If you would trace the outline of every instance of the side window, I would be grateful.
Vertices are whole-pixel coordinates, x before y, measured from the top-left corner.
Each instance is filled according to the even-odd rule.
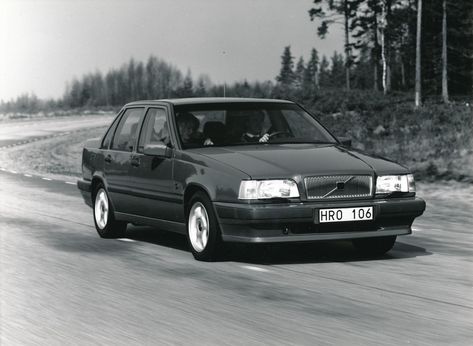
[[[150,144],[162,144],[166,145],[170,144],[170,138],[167,121],[166,120],[166,110],[159,108],[150,108],[147,112],[145,121],[140,138],[138,148],[138,152],[142,152],[145,145]]]
[[[109,128],[103,140],[101,147],[103,149],[108,149],[112,140],[112,138],[118,123],[121,116],[122,115],[118,115],[112,124]]]
[[[115,150],[128,151],[132,151],[137,139],[139,129],[138,128],[143,112],[143,108],[131,108],[126,110],[119,123],[113,139],[111,149]]]

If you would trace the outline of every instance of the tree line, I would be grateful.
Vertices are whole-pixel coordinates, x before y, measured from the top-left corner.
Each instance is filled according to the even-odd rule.
[[[344,54],[335,52],[329,57],[320,57],[316,48],[311,49],[309,56],[296,58],[292,55],[290,45],[283,48],[280,71],[273,81],[253,82],[213,83],[207,75],[200,75],[194,79],[189,69],[185,74],[172,64],[152,55],[144,62],[131,59],[118,68],[113,68],[105,73],[98,71],[86,74],[69,82],[62,98],[55,100],[40,100],[35,95],[25,94],[14,100],[0,103],[0,111],[5,112],[17,111],[31,113],[41,110],[104,107],[118,107],[133,100],[207,96],[224,96],[276,98],[286,98],[304,103],[311,102],[326,89],[351,89],[371,90],[388,94],[394,92],[415,92],[416,105],[420,105],[423,98],[429,97],[438,98],[447,103],[451,96],[472,98],[473,94],[473,1],[435,0],[313,0],[313,7],[308,10],[308,20],[318,21],[317,34],[324,39],[333,25],[341,25],[344,30]]]

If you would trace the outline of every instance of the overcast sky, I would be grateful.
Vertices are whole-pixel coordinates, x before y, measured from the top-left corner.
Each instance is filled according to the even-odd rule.
[[[279,71],[281,54],[285,45],[290,45],[294,56],[308,58],[312,47],[317,48],[320,54],[332,55],[333,50],[341,51],[343,46],[341,28],[333,28],[331,33],[324,41],[316,36],[316,24],[309,20],[308,12],[313,0],[178,0],[86,1],[72,0],[44,1],[0,0],[0,99],[7,100],[22,93],[31,92],[42,98],[62,96],[67,81],[98,69],[105,72],[112,67],[117,67],[131,58],[144,61],[151,53],[173,64],[185,72],[189,67],[194,77],[204,73],[209,75],[214,82],[242,80],[273,80]]]

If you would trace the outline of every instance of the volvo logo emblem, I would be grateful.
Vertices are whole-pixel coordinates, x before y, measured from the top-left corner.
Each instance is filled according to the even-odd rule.
[[[323,198],[327,197],[331,195],[336,191],[345,189],[346,184],[354,178],[354,176],[350,176],[344,181],[336,181],[335,186],[333,189],[328,192],[323,196],[321,197]]]

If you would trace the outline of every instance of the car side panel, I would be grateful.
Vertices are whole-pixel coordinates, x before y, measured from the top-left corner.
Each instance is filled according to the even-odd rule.
[[[92,182],[93,178],[98,178],[103,181],[103,153],[100,149],[92,147],[87,146],[83,148],[82,159],[82,175],[83,179],[78,181],[78,187],[82,195],[85,202],[88,206],[93,207],[92,200],[93,189]]]

